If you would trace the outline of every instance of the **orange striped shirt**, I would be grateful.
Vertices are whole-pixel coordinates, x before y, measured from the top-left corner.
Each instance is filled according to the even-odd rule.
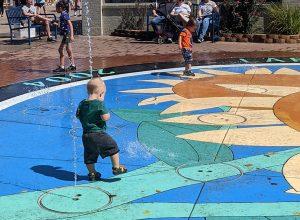
[[[182,48],[191,50],[192,48],[192,34],[189,30],[185,28],[180,34],[182,40],[181,44]]]

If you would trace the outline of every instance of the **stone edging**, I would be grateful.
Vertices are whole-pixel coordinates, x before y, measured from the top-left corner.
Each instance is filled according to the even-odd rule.
[[[267,34],[222,34],[221,41],[234,42],[245,42],[264,43],[290,43],[288,44],[300,43],[300,34],[296,35],[287,35]]]
[[[235,42],[243,42],[264,43],[287,43],[291,44],[300,43],[300,34],[298,35],[287,35],[265,34],[227,34],[225,33],[221,35],[220,41]],[[111,35],[113,36],[128,37],[144,39],[151,39],[154,37],[154,33],[151,31],[149,32],[141,30],[127,30],[115,29],[115,30]]]

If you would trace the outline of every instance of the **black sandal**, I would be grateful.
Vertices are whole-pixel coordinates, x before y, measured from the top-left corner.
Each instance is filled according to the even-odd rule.
[[[94,182],[95,181],[99,181],[101,178],[101,174],[98,172],[94,173],[89,173],[88,176],[89,181]]]
[[[121,166],[117,168],[113,167],[112,170],[114,175],[118,175],[123,174],[127,172],[127,168],[125,166],[121,165],[119,165]]]

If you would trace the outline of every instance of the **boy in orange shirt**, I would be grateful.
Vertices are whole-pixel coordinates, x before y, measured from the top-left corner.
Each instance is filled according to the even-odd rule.
[[[193,60],[192,55],[192,44],[193,40],[192,33],[196,31],[197,25],[196,20],[192,18],[190,18],[186,25],[185,29],[183,29],[179,36],[179,42],[178,40],[179,47],[182,52],[183,57],[185,61],[185,70],[183,73],[183,75],[190,76],[195,76],[191,69],[191,65]]]

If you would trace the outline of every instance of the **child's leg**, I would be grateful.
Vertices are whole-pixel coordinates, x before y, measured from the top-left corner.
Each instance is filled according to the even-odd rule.
[[[95,169],[95,164],[86,164],[87,170],[88,168],[89,173],[96,173],[97,171]]]
[[[73,53],[72,48],[70,43],[68,43],[66,47],[66,50],[68,54],[68,56],[70,60],[72,66],[75,66],[75,63]]]
[[[114,154],[114,155],[110,157],[112,164],[114,168],[119,168],[120,167],[119,158],[119,153],[118,153]]]
[[[120,165],[119,158],[119,153],[117,153],[115,154],[111,156],[110,156],[113,168],[112,169],[114,175],[116,175],[123,174],[127,172],[127,168],[123,165]]]
[[[185,71],[187,71],[191,70],[191,64],[190,63],[186,63],[185,66]]]
[[[59,49],[58,49],[60,57],[60,65],[59,63],[60,67],[64,68],[64,48],[65,44],[63,43],[61,43]]]

